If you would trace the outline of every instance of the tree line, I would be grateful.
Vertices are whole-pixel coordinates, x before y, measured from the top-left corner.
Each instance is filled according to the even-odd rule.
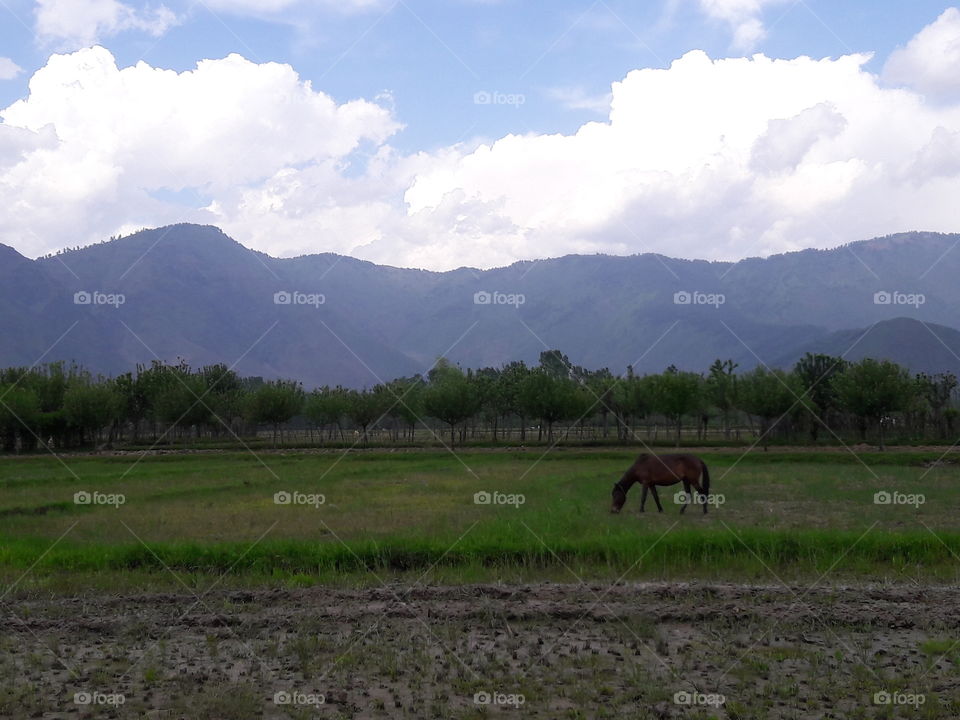
[[[590,370],[572,364],[560,350],[543,351],[536,366],[514,361],[498,368],[462,369],[441,358],[426,375],[397,379],[362,390],[326,386],[307,393],[297,381],[241,377],[222,363],[195,369],[183,361],[173,364],[155,362],[114,378],[95,376],[78,366],[61,363],[0,370],[0,444],[5,452],[142,443],[188,443],[206,439],[236,440],[266,434],[276,443],[293,430],[312,443],[416,442],[425,439],[461,446],[471,440],[537,442],[604,439],[626,443],[670,440],[679,446],[683,439],[756,440],[766,446],[771,440],[820,442],[875,441],[882,447],[890,435],[902,441],[942,441],[954,435],[957,422],[957,379],[952,373],[912,375],[896,363],[868,358],[857,362],[809,353],[788,371],[760,366],[742,373],[732,360],[716,360],[704,375],[671,367],[658,374],[636,375],[631,367],[619,377],[608,369]]]

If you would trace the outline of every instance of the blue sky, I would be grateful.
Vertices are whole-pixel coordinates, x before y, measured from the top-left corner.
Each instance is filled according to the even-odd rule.
[[[191,72],[199,61],[237,54],[256,66],[271,62],[288,64],[304,83],[341,105],[354,99],[384,108],[394,126],[358,129],[349,150],[320,157],[319,150],[268,167],[228,189],[224,178],[197,178],[179,183],[144,179],[125,151],[105,162],[141,191],[142,207],[131,198],[122,212],[101,205],[102,197],[78,197],[77,218],[86,210],[100,218],[75,239],[42,218],[25,228],[0,227],[0,242],[28,234],[36,240],[9,242],[28,254],[90,241],[109,231],[177,219],[174,208],[192,205],[189,220],[220,212],[222,224],[242,241],[278,255],[333,249],[385,262],[443,267],[464,256],[477,265],[572,251],[630,252],[651,249],[701,256],[711,253],[684,240],[659,245],[656,236],[689,237],[689,227],[672,232],[666,218],[643,230],[643,247],[610,231],[610,209],[603,218],[558,218],[555,225],[572,235],[554,248],[531,239],[538,232],[548,233],[538,209],[504,213],[494,209],[515,202],[515,197],[496,198],[482,182],[432,190],[433,179],[461,174],[487,157],[470,154],[511,134],[542,138],[556,133],[572,139],[584,125],[609,122],[610,86],[638,68],[666,69],[691,50],[702,50],[714,61],[760,53],[769,58],[839,58],[857,53],[875,54],[859,67],[863,77],[876,77],[877,91],[907,86],[938,112],[957,98],[944,96],[931,100],[930,79],[909,80],[922,52],[898,75],[884,72],[891,55],[951,8],[943,2],[787,0],[600,0],[596,2],[497,0],[299,2],[288,0],[141,3],[116,0],[0,0],[0,58],[7,58],[7,79],[0,80],[0,109],[24,99],[37,105],[19,118],[0,112],[6,125],[28,128],[37,135],[46,122],[65,143],[69,113],[55,108],[56,94],[31,99],[27,83],[58,52],[71,54],[95,43],[108,50],[120,70],[143,61],[152,68]],[[309,225],[270,228],[270,221],[224,210],[243,193],[262,192],[269,179],[326,162],[337,162],[342,179],[354,182],[353,196],[408,216],[457,195],[462,206],[453,216],[471,215],[475,246],[463,253],[464,234],[440,239],[451,219],[433,217],[429,227],[399,227],[400,219],[384,215],[376,226],[317,217],[317,240],[264,243],[267,235],[302,234]],[[875,228],[836,221],[832,232],[815,237],[808,224],[778,241],[775,215],[747,227],[733,223],[717,229],[727,257],[850,240]],[[653,114],[672,101],[647,90],[629,98]],[[368,159],[378,152],[390,155],[391,179],[371,175]],[[321,121],[311,129],[308,117],[288,139],[292,145],[307,141],[296,133],[331,132]],[[344,200],[318,182],[316,203],[334,203],[345,216]],[[953,133],[952,114],[927,118],[931,138],[937,126]],[[535,172],[525,163],[499,162],[490,172]],[[629,197],[616,223],[633,225],[629,212],[638,198]],[[760,243],[737,240],[743,233],[769,238]],[[452,170],[447,159],[455,151],[464,167]],[[418,248],[417,234],[435,236],[435,241]],[[272,12],[250,11],[250,6],[277,8]],[[75,134],[92,133],[90,126],[77,127]],[[433,164],[412,160],[425,153]],[[325,233],[339,236],[337,242],[323,240]],[[167,211],[146,200],[163,200]],[[149,154],[136,139],[137,154]],[[86,142],[84,153],[99,154]],[[419,205],[410,198],[430,196]],[[944,20],[942,35],[953,30]],[[632,169],[617,167],[622,178]],[[482,230],[491,221],[499,230]]]
[[[606,96],[611,83],[635,68],[664,67],[690,49],[703,49],[712,57],[725,57],[733,51],[730,25],[703,12],[695,1],[677,2],[608,0],[596,3],[553,0],[545,4],[528,0],[452,0],[428,2],[409,0],[405,3],[384,3],[364,11],[342,12],[329,7],[293,8],[259,17],[210,8],[199,2],[167,2],[183,21],[158,38],[130,30],[101,40],[122,67],[143,60],[157,67],[189,71],[198,60],[238,53],[254,61],[290,63],[303,78],[338,99],[371,98],[387,90],[393,97],[397,115],[406,127],[394,141],[407,152],[452,144],[471,134],[494,138],[512,132],[571,132],[598,114],[565,105],[561,90],[580,91],[586,99]],[[768,36],[752,48],[775,58],[838,56],[852,51],[876,53],[869,68],[879,68],[888,54],[940,14],[945,6],[942,1],[808,0],[769,6],[760,14],[769,27]],[[4,0],[0,12],[0,55],[9,57],[27,72],[0,85],[0,104],[5,106],[26,94],[30,73],[43,66],[58,40],[37,40],[34,34],[35,3],[29,0]],[[523,94],[524,104],[477,109],[472,100],[475,91]],[[152,3],[129,3],[148,8]]]

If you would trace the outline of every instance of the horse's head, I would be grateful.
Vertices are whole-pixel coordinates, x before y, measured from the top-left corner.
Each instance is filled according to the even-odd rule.
[[[615,514],[620,512],[625,503],[626,497],[626,493],[619,481],[613,485],[612,496],[611,513]]]

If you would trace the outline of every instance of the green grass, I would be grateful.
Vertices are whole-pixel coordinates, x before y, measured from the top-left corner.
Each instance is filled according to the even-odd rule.
[[[568,449],[559,451],[445,452],[284,453],[261,455],[230,453],[136,457],[70,457],[65,466],[52,457],[5,459],[0,465],[0,580],[10,583],[28,571],[17,590],[75,584],[109,586],[116,582],[179,583],[167,570],[198,587],[227,572],[229,580],[297,585],[318,582],[374,582],[390,578],[455,582],[489,580],[694,577],[767,579],[823,574],[885,580],[956,578],[960,556],[960,521],[954,512],[960,492],[960,468],[922,466],[938,454],[902,451],[856,457],[849,452],[717,453],[703,455],[711,469],[712,489],[726,500],[705,517],[693,506],[681,517],[670,487],[660,491],[666,513],[658,514],[651,497],[644,514],[638,513],[639,490],[632,491],[622,515],[609,514],[610,487],[632,460],[633,451]],[[119,508],[73,504],[73,494],[80,490],[126,496]],[[326,502],[318,507],[274,504],[277,491],[324,494]],[[926,496],[923,505],[877,505],[872,498],[879,489]],[[473,504],[478,490],[526,496],[520,507]]]

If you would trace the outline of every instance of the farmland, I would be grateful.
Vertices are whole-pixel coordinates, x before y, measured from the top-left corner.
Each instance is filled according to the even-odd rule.
[[[922,717],[954,717],[960,692],[955,599],[948,589],[960,566],[960,522],[955,513],[960,470],[940,448],[879,452],[704,449],[716,502],[704,516],[696,506],[681,517],[671,488],[662,489],[663,515],[650,500],[642,516],[636,489],[621,516],[608,513],[610,488],[633,458],[629,449],[515,449],[233,452],[41,456],[7,459],[0,468],[0,566],[5,624],[0,715],[32,711],[70,717],[73,692],[101,692],[91,716],[138,717],[153,708],[208,717],[478,717],[496,713],[549,717],[639,716],[764,717],[805,717],[803,708],[844,706],[843,717],[884,717],[923,694]],[[111,693],[123,695],[123,705],[106,703]],[[24,683],[36,691],[25,706]]]

